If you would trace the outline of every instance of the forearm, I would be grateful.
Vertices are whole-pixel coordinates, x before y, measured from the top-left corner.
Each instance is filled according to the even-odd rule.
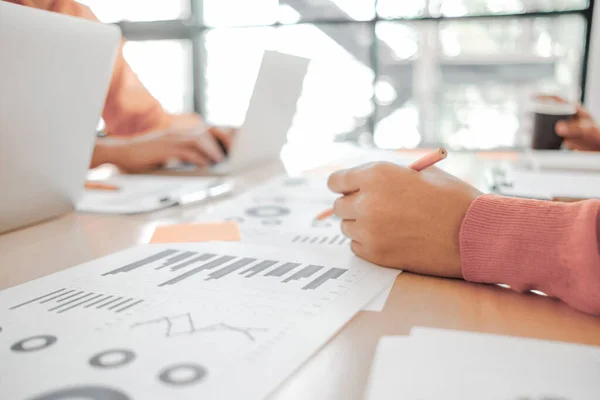
[[[90,163],[90,168],[95,168],[101,165],[106,164],[112,164],[119,165],[119,154],[121,145],[115,140],[106,138],[98,138],[93,152],[92,159]]]
[[[461,229],[460,245],[463,276],[466,280],[485,283],[504,283],[519,291],[539,290],[551,296],[560,298],[572,306],[589,313],[600,315],[600,265],[599,242],[600,201],[594,200],[572,204],[545,202],[486,195],[475,200],[468,212]]]

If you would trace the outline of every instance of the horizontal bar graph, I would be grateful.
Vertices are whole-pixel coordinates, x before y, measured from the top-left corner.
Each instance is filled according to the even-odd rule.
[[[331,269],[302,288],[304,290],[313,290],[318,288],[327,282],[328,280],[337,279],[343,275],[348,270],[337,268],[331,268]]]
[[[330,281],[335,280],[342,276],[347,270],[340,268],[332,268],[323,273],[325,267],[318,265],[309,265],[288,261],[262,260],[251,257],[241,257],[181,250],[167,249],[103,274],[103,276],[134,272],[140,268],[149,267],[160,279],[157,287],[172,287],[194,279],[211,282],[237,277],[253,281],[265,279],[269,281],[278,281],[289,286],[294,282],[313,280],[300,289],[307,290],[316,290]],[[64,289],[47,294],[32,301],[65,303],[68,307],[61,307],[55,306],[55,311],[59,312],[73,305],[101,309],[118,310],[134,300],[133,298],[114,296],[108,296],[101,298],[78,291]],[[341,235],[333,236],[297,236],[294,241],[300,243],[331,245],[338,245],[348,239]]]
[[[203,254],[199,256],[184,262],[171,267],[171,270],[174,271],[180,270],[185,268],[198,262],[205,261],[215,257],[215,255],[213,254]]]
[[[201,271],[213,269],[236,258],[233,256],[222,256],[214,260],[193,269],[177,277],[163,283],[159,284],[160,287],[164,286],[173,285],[178,283],[192,276],[201,272]]]
[[[285,283],[289,282],[306,278],[308,278],[323,268],[322,266],[313,265],[309,265],[291,276],[283,281]]]
[[[175,255],[169,258],[160,266],[155,268],[156,270],[162,269],[179,262],[187,259],[198,254],[198,253],[190,251],[185,251],[183,252]]]
[[[178,252],[177,250],[168,249],[138,261],[136,261],[120,268],[108,272],[102,275],[104,276],[130,272],[159,260],[163,259]]]
[[[243,258],[217,271],[211,273],[207,279],[205,280],[220,279],[256,261],[256,259],[252,258]]]
[[[349,239],[342,235],[338,234],[339,235],[327,236],[296,235],[292,238],[292,243],[297,244],[320,245],[327,246],[340,246],[347,245],[350,243]]]
[[[279,285],[283,288],[296,290],[315,291],[344,275],[349,270],[341,268],[327,268],[323,266],[289,261],[263,260],[253,257],[245,257],[169,249],[167,249],[102,274],[105,278],[117,274],[129,274],[143,267],[146,272],[144,282],[161,287],[172,287],[187,282],[204,282],[208,285],[223,280],[237,279],[240,284],[260,284]],[[79,311],[91,312],[120,313],[132,310],[146,301],[126,293],[114,294],[102,293],[92,290],[64,287],[38,295],[10,307],[9,310],[16,311],[25,307],[39,307],[47,312],[61,314]],[[156,280],[148,279],[148,271],[154,276]],[[136,279],[133,274],[129,279]]]
[[[279,262],[270,260],[264,260],[266,261],[262,261],[254,266],[244,271],[240,272],[240,274],[244,274],[246,278],[251,278],[256,275],[266,270],[274,265],[275,265]]]
[[[264,275],[267,276],[281,277],[292,271],[294,269],[300,266],[301,264],[289,262],[285,263],[272,271],[269,272]]]
[[[105,310],[110,312],[119,313],[135,307],[145,300],[140,299],[130,298],[91,292],[74,290],[74,289],[61,288],[61,289],[51,292],[16,305],[9,308],[9,310],[16,310],[22,307],[36,305],[46,307],[48,312],[62,314],[72,310],[80,309]]]

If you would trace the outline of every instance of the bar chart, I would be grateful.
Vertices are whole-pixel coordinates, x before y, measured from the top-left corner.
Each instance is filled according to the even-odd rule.
[[[65,288],[62,288],[15,305],[9,308],[9,310],[18,310],[25,306],[40,305],[47,307],[47,311],[62,314],[77,309],[89,309],[102,310],[112,312],[119,314],[135,307],[145,300],[135,298],[97,293]]]
[[[155,271],[175,273],[178,274],[158,284],[158,287],[165,287],[174,286],[193,278],[208,281],[217,281],[228,277],[241,275],[248,279],[276,279],[282,284],[313,278],[313,280],[305,285],[301,290],[316,290],[331,280],[336,280],[346,273],[348,269],[334,268],[325,271],[323,266],[272,260],[262,260],[251,257],[238,257],[230,255],[221,255],[210,253],[201,253],[190,251],[180,251],[172,249],[167,249],[102,274],[108,276],[133,272],[139,269],[147,267]],[[321,272],[321,276],[315,276]]]
[[[110,387],[136,398],[173,398],[191,400],[199,398],[264,398],[330,338],[384,287],[389,280],[387,271],[372,265],[346,251],[331,250],[313,251],[298,247],[224,242],[208,242],[191,244],[154,244],[134,247],[10,289],[0,299],[1,343],[2,363],[12,366],[0,383],[1,398],[64,398],[105,396],[101,388]],[[42,371],[48,379],[27,379],[21,371]],[[63,388],[83,388],[82,391],[63,391]]]
[[[292,243],[298,244],[319,245],[338,246],[349,245],[349,239],[339,233],[338,235],[324,236],[301,235],[297,235],[292,239]]]

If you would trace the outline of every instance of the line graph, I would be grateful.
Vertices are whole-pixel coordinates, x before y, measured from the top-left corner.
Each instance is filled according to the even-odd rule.
[[[268,332],[268,329],[260,328],[234,326],[223,322],[197,327],[196,327],[191,313],[187,313],[179,315],[162,317],[151,320],[141,322],[131,325],[132,329],[144,326],[164,323],[166,325],[165,338],[169,338],[186,335],[191,335],[201,333],[230,332],[238,333],[252,342],[256,342],[256,337],[252,333],[264,332]]]

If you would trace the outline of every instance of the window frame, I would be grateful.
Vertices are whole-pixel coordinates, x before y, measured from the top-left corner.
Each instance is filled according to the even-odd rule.
[[[497,19],[548,18],[569,15],[578,15],[583,17],[586,23],[586,29],[582,62],[582,69],[580,75],[581,102],[585,100],[585,93],[588,76],[588,69],[595,0],[589,0],[588,7],[584,9],[574,10],[526,12],[522,13],[488,14],[473,14],[461,16],[432,16],[384,18],[376,13],[372,19],[363,21],[332,19],[305,19],[291,24],[278,22],[266,25],[230,26],[235,28],[268,27],[280,27],[304,24],[313,24],[317,26],[322,24],[333,25],[369,24],[371,28],[372,39],[370,49],[370,66],[374,71],[374,85],[380,76],[378,53],[378,45],[375,32],[376,27],[379,22],[398,22],[431,21],[441,23],[448,21],[459,21]],[[189,40],[192,46],[193,96],[194,111],[205,116],[204,100],[203,96],[205,85],[203,74],[198,72],[203,70],[206,60],[202,46],[202,37],[204,33],[213,29],[218,29],[222,27],[213,27],[203,24],[202,5],[204,0],[190,0],[190,18],[177,20],[140,22],[122,21],[114,23],[121,28],[125,39],[132,41],[159,40]],[[369,118],[368,127],[372,135],[375,131],[378,107],[373,97],[374,112]]]

